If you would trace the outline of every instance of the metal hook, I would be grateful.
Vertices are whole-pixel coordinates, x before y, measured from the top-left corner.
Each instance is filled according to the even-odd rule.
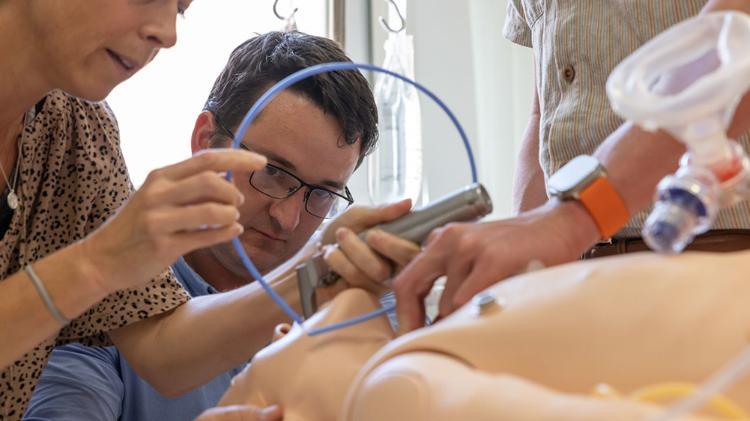
[[[387,0],[394,8],[400,20],[400,28],[396,30],[390,27],[385,18],[381,16],[379,18],[380,25],[386,30],[392,33],[398,33],[404,30],[406,25],[406,22],[397,5],[394,0]]]
[[[281,16],[279,13],[277,8],[279,0],[274,0],[273,7],[273,12],[278,19],[289,22],[292,19],[299,9],[300,8],[294,8],[294,9],[291,14],[287,17]]]

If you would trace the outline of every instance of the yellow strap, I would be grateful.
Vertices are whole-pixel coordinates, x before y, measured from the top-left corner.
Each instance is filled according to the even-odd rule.
[[[669,382],[644,387],[633,392],[630,397],[635,400],[658,404],[663,404],[668,401],[672,401],[688,397],[696,392],[697,387],[691,383]],[[707,407],[721,417],[734,420],[750,420],[750,416],[735,402],[723,395],[714,395],[707,403]]]

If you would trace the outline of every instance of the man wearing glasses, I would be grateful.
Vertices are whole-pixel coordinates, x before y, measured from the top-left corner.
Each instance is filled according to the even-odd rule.
[[[345,183],[377,140],[377,111],[367,81],[357,72],[350,71],[320,76],[298,83],[276,97],[254,121],[242,142],[242,147],[266,155],[269,164],[261,171],[234,174],[233,181],[245,197],[237,217],[245,230],[240,236],[242,245],[261,273],[267,274],[285,261],[293,268],[295,253],[310,254],[317,241],[339,244],[327,251],[327,260],[348,284],[383,292],[382,282],[390,276],[392,264],[405,265],[419,250],[418,246],[381,232],[369,236],[366,245],[353,232],[397,217],[409,211],[410,203],[405,201],[375,209],[353,209],[341,215],[354,201]],[[55,349],[36,389],[24,419],[37,420],[189,420],[216,404],[241,366],[219,376],[208,383],[177,398],[163,397],[137,375],[116,348],[91,348],[73,344]],[[261,34],[237,47],[213,87],[203,111],[196,120],[191,142],[193,153],[209,148],[230,146],[234,132],[249,108],[271,85],[297,70],[320,63],[349,60],[335,43],[327,39],[292,32]],[[227,243],[196,251],[184,256],[172,266],[178,278],[193,297],[237,289],[249,283],[250,278],[231,245]],[[258,348],[269,343],[274,325],[287,319],[270,300],[263,298],[262,304],[245,310],[254,316],[246,334],[258,336]],[[295,278],[269,276],[269,280],[279,294],[293,306],[300,306]],[[320,238],[310,239],[323,221],[340,216],[324,230]]]

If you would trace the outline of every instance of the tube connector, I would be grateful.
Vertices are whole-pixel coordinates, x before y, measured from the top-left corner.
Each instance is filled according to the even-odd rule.
[[[719,208],[720,185],[713,173],[705,168],[696,166],[682,166],[676,174],[665,177],[658,185],[656,203],[644,226],[642,233],[644,240],[650,248],[658,252],[667,253],[676,253],[682,251],[692,240],[694,236],[704,232],[712,225]]]

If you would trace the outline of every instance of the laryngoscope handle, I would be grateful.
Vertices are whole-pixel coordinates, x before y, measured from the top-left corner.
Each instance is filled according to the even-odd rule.
[[[442,198],[437,201],[390,222],[378,225],[370,229],[379,229],[415,243],[420,243],[424,241],[432,230],[452,222],[463,222],[476,220],[492,212],[492,204],[490,196],[484,187],[479,183],[475,183],[461,190]],[[336,282],[339,278],[338,274],[331,272],[320,277],[321,284],[330,285]],[[359,233],[359,237],[365,241],[369,229]]]
[[[491,200],[485,188],[480,183],[475,183],[462,190],[441,199],[420,209],[414,211],[396,220],[374,227],[398,236],[409,241],[420,243],[425,240],[429,233],[434,229],[451,222],[470,221],[489,214],[492,210]],[[364,238],[367,232],[365,231],[359,235]]]

